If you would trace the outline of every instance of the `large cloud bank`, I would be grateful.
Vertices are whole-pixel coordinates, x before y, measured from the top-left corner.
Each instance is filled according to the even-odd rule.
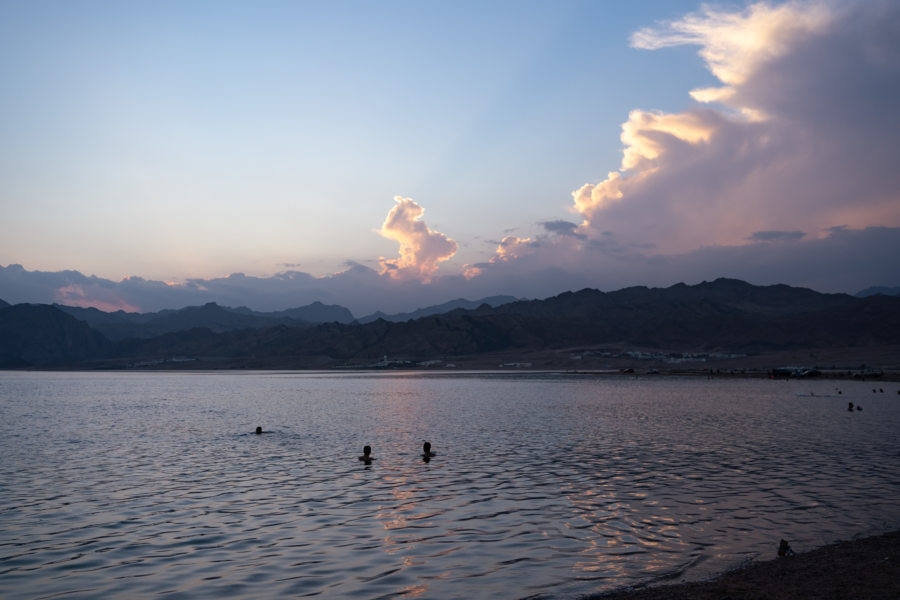
[[[715,274],[753,276],[763,283],[777,278],[827,289],[849,289],[860,276],[898,280],[893,268],[900,209],[900,87],[900,4],[874,0],[856,3],[793,2],[777,5],[756,3],[737,13],[706,8],[681,20],[634,33],[632,46],[653,50],[681,44],[699,45],[700,55],[721,86],[689,91],[696,104],[680,114],[634,109],[622,127],[623,156],[620,168],[598,183],[585,185],[573,192],[573,212],[581,217],[581,223],[544,222],[545,233],[518,250],[506,240],[492,259],[469,272],[512,271],[519,265],[554,267],[592,273],[602,288],[632,280],[626,273],[641,273],[647,283]],[[667,265],[672,277],[660,277],[657,266]],[[830,249],[839,247],[850,254],[836,256]]]
[[[704,245],[737,245],[761,231],[801,231],[814,238],[837,226],[900,225],[900,119],[896,108],[900,99],[900,11],[897,3],[874,0],[837,10],[820,3],[794,2],[777,6],[756,3],[740,13],[724,13],[707,7],[703,12],[660,27],[637,32],[631,39],[636,48],[655,49],[681,44],[695,44],[709,69],[723,85],[689,92],[701,104],[679,114],[634,109],[622,127],[623,157],[620,169],[598,184],[587,184],[574,193],[576,211],[584,218],[578,230],[594,240],[611,231],[622,244],[652,244],[659,253],[686,252]]]
[[[321,278],[292,270],[267,278],[235,274],[224,278],[191,280],[175,285],[132,278],[114,282],[71,271],[52,273],[30,272],[17,265],[0,268],[0,298],[10,302],[55,302],[130,310],[153,310],[211,301],[269,311],[316,301],[346,305],[359,317],[375,310],[403,311],[461,296],[475,299],[496,293],[538,298],[581,287],[612,289],[629,285],[663,285],[729,276],[759,284],[788,283],[822,290],[853,292],[871,285],[900,285],[895,257],[900,256],[900,42],[900,3],[889,0],[867,0],[858,2],[821,2],[755,3],[735,13],[708,8],[678,20],[635,32],[631,41],[635,49],[664,52],[668,46],[693,44],[719,86],[684,91],[688,109],[676,113],[634,109],[622,126],[623,155],[620,167],[598,182],[586,184],[573,192],[573,221],[549,220],[536,224],[535,232],[500,238],[494,254],[453,274],[441,271],[458,249],[455,240],[425,225],[423,207],[412,199],[398,197],[378,233],[399,244],[398,258],[381,258],[379,271],[354,263],[339,273]]]

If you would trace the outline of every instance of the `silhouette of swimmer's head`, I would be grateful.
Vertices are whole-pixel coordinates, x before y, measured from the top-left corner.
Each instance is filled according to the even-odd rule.
[[[262,434],[263,431],[261,426],[257,426],[255,432],[257,434]]]
[[[435,456],[436,454],[431,451],[431,446],[430,442],[423,442],[423,452],[422,457],[425,462],[429,462],[430,458]]]

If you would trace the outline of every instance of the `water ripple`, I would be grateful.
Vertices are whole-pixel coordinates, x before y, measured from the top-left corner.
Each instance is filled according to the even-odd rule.
[[[772,556],[782,536],[797,550],[900,526],[900,460],[895,436],[900,420],[896,391],[874,396],[866,384],[843,384],[843,395],[827,398],[832,382],[804,382],[802,397],[791,382],[595,379],[557,376],[449,377],[340,374],[97,374],[3,373],[0,384],[0,596],[22,598],[151,597],[281,598],[314,596],[368,598],[566,598],[642,582],[706,576],[755,558]],[[417,451],[424,439],[431,440],[439,454],[426,464]],[[376,460],[366,466],[355,458],[364,444],[372,444]],[[866,406],[864,412],[847,414],[846,401]],[[252,434],[258,423],[269,433]]]

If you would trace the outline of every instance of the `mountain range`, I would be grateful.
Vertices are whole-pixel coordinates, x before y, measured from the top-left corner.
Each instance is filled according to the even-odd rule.
[[[754,354],[804,350],[900,347],[900,297],[880,294],[863,297],[824,293],[785,285],[757,286],[729,278],[693,285],[678,284],[667,288],[633,287],[606,293],[591,288],[543,299],[506,302],[507,297],[496,297],[475,303],[457,299],[445,310],[433,306],[420,312],[356,322],[345,308],[317,304],[276,313],[258,313],[245,308],[231,309],[214,304],[142,315],[49,305],[17,305],[0,307],[0,366],[16,368],[32,366],[117,367],[188,364],[194,368],[317,368],[419,363],[423,361],[458,362],[480,356],[527,357],[549,352],[559,356],[606,355],[612,349],[638,349],[672,353]]]

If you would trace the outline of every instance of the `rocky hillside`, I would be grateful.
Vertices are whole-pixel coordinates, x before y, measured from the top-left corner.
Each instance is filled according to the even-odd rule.
[[[115,351],[111,344],[100,334],[92,329],[85,323],[49,305],[20,304],[0,308],[0,367],[9,368],[68,365],[108,356]]]
[[[396,360],[421,361],[487,354],[609,347],[655,349],[687,353],[738,353],[753,354],[813,349],[900,347],[900,297],[879,295],[860,298],[844,294],[827,294],[783,285],[754,286],[738,280],[721,279],[692,286],[681,284],[666,288],[635,287],[607,293],[591,289],[565,293],[545,300],[511,302],[494,307],[484,304],[473,310],[456,309],[447,313],[399,322],[379,319],[367,324],[330,322],[316,325],[274,319],[261,327],[259,317],[212,305],[158,314],[155,323],[166,331],[148,338],[133,338],[110,343],[84,323],[52,307],[21,305],[0,309],[5,365],[73,363],[101,356],[119,364],[158,363],[175,357],[236,366],[304,368],[372,364],[387,355]]]

